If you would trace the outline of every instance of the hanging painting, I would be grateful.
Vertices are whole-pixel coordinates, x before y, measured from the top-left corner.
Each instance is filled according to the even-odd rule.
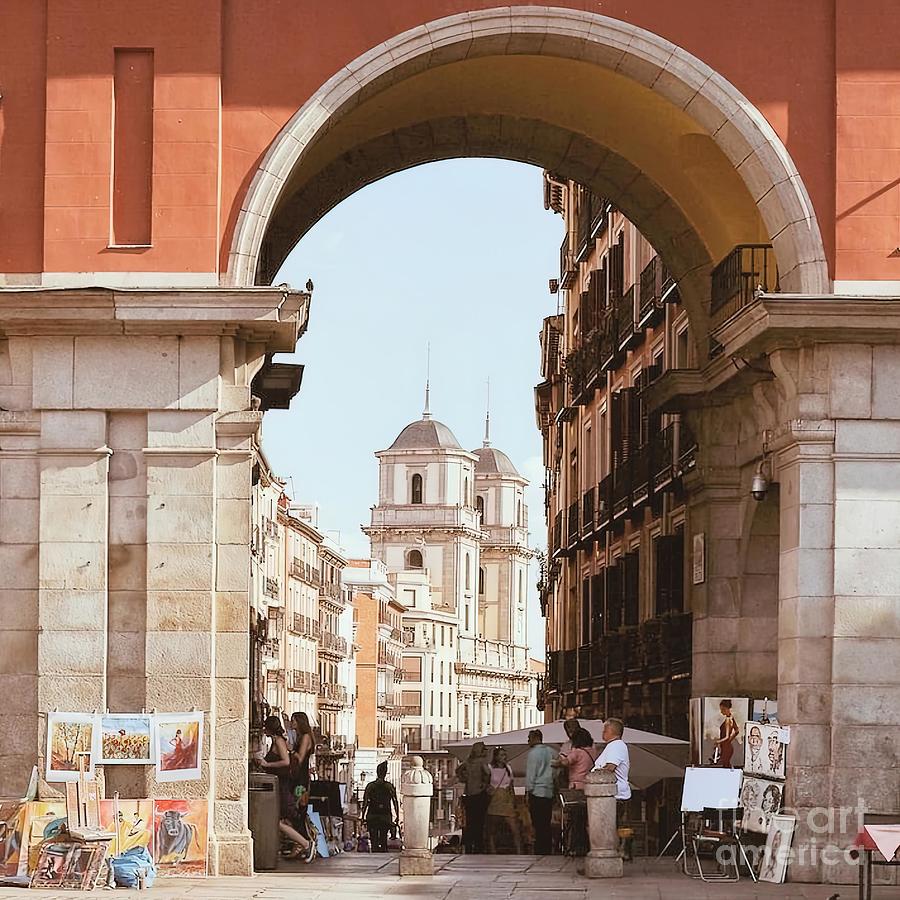
[[[85,758],[85,770],[89,777],[93,777],[95,758],[95,741],[97,729],[97,718],[94,714],[53,712],[48,714],[48,724],[46,757],[47,761],[46,780],[52,782],[77,781],[79,773],[79,758]]]
[[[201,753],[203,738],[203,712],[188,712],[179,714],[158,714],[154,716],[154,757],[156,761],[156,779],[159,783],[192,780],[199,780],[201,776]]]
[[[143,714],[105,714],[100,718],[100,752],[98,764],[122,764],[145,765],[152,764],[151,716]]]
[[[109,854],[115,856],[137,847],[147,848],[152,854],[153,832],[153,801],[148,799],[133,800],[107,799],[100,801],[100,824],[103,829],[113,835]]]
[[[770,822],[773,816],[780,811],[782,805],[784,784],[751,776],[745,776],[742,784],[740,805],[743,810],[742,828],[746,831],[750,831],[761,834],[768,834]]]
[[[784,882],[790,856],[791,844],[796,823],[796,817],[788,815],[773,815],[770,824],[765,849],[759,872],[759,881],[780,884]]]
[[[744,762],[744,770],[747,775],[757,775],[776,780],[785,780],[787,744],[782,741],[786,729],[776,726],[750,722],[746,727]]]
[[[700,764],[718,766],[724,768],[741,768],[743,761],[744,731],[749,717],[751,701],[747,698],[736,698],[717,696],[703,698],[702,709],[703,722],[701,755]]]
[[[207,872],[208,806],[206,800],[154,800],[154,842],[153,855],[160,876],[173,876],[192,877],[205,876]]]

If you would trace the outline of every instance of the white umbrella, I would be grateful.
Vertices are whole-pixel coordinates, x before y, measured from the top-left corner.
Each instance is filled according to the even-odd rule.
[[[662,735],[626,727],[622,738],[629,747],[630,761],[630,783],[634,788],[643,789],[664,778],[682,778],[688,761],[688,742]],[[501,747],[505,749],[514,775],[524,776],[526,766],[529,734],[532,729],[527,728],[467,739],[447,744],[444,748],[461,761],[467,759],[473,744],[481,740],[488,748]],[[557,749],[567,740],[563,720],[536,726],[542,732],[543,742]],[[602,738],[603,720],[579,720],[582,727],[590,732],[599,751],[604,745]]]

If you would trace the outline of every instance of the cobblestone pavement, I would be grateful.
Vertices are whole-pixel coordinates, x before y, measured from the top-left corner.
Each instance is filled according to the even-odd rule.
[[[626,866],[623,880],[589,881],[578,874],[574,861],[558,857],[475,856],[471,857],[435,856],[436,874],[430,878],[398,878],[396,855],[345,854],[334,859],[318,861],[312,865],[284,864],[277,873],[261,874],[252,878],[190,879],[159,879],[150,892],[98,890],[87,895],[156,900],[365,900],[369,898],[395,898],[405,900],[709,900],[715,898],[746,900],[827,900],[838,892],[841,900],[855,900],[857,886],[787,885],[753,884],[748,878],[736,884],[705,884],[685,877],[668,861],[640,861]],[[81,895],[73,892],[35,891],[0,887],[0,900],[70,900]],[[873,900],[900,900],[900,887],[875,887]]]

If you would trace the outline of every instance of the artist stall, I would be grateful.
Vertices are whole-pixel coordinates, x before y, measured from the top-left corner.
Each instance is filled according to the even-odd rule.
[[[69,713],[57,711],[47,713],[46,782],[59,786],[66,799],[37,799],[38,775],[36,767],[24,798],[0,801],[0,883],[69,890],[90,890],[100,883],[144,887],[155,875],[193,877],[207,875],[208,800],[174,796],[137,798],[104,797],[100,767],[124,765],[153,766],[156,784],[177,783],[200,779],[204,723],[204,713],[196,710],[182,713]]]

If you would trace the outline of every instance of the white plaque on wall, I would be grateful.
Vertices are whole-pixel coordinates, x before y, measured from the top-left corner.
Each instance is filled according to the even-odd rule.
[[[704,583],[705,579],[705,533],[701,533],[693,534],[692,555],[692,583],[696,585]]]

